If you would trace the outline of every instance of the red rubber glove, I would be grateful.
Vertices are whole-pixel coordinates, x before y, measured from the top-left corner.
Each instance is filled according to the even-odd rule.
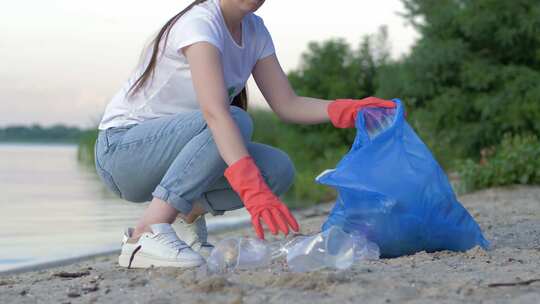
[[[241,198],[246,208],[251,215],[252,219],[252,224],[257,235],[260,239],[264,239],[264,234],[262,225],[260,219],[261,217],[274,235],[278,234],[278,229],[286,235],[289,233],[289,225],[294,231],[299,232],[299,225],[289,210],[270,189],[267,185],[253,159],[251,156],[246,156],[233,164],[226,169],[224,174],[231,186],[238,194]]]
[[[349,99],[338,99],[329,104],[327,111],[332,124],[337,128],[351,128],[355,127],[355,122],[359,111],[365,108],[375,107],[388,108],[395,108],[396,104],[392,101],[381,99],[374,97],[369,97],[361,100]]]

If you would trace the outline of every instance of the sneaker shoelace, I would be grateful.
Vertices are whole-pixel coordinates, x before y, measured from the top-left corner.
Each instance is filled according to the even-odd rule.
[[[164,244],[164,245],[174,249],[175,251],[180,252],[185,249],[190,247],[186,244],[186,243],[178,238],[175,233],[161,233],[156,236],[156,239],[160,242]]]

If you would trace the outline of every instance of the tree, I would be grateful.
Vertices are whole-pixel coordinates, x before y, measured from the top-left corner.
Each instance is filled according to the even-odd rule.
[[[496,0],[403,0],[407,11],[405,16],[416,28],[423,35],[413,48],[411,54],[402,61],[385,66],[379,74],[378,82],[379,86],[378,95],[388,98],[399,96],[404,99],[408,107],[412,108],[410,121],[444,163],[456,157],[478,157],[481,150],[499,143],[505,133],[540,133],[540,41],[540,2],[529,0],[504,1]]]

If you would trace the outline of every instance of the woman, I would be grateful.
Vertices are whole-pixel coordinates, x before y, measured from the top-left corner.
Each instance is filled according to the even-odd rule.
[[[394,107],[394,103],[373,98],[361,101],[351,100],[330,101],[296,96],[276,57],[272,40],[261,18],[253,14],[265,0],[198,0],[167,22],[157,36],[140,67],[109,103],[99,126],[100,131],[96,144],[96,167],[101,178],[109,188],[124,199],[133,202],[151,202],[136,226],[125,231],[119,263],[122,267],[144,268],[152,266],[193,267],[200,265],[212,247],[207,241],[204,214],[208,212],[218,215],[230,210],[246,207],[252,217],[252,223],[258,237],[264,240],[263,221],[274,235],[280,231],[286,235],[292,230],[298,231],[299,227],[294,217],[278,197],[290,188],[294,175],[294,166],[286,154],[278,149],[260,143],[250,142],[253,126],[247,111],[245,84],[251,74],[272,109],[282,120],[303,124],[315,124],[330,121],[338,128],[353,127],[356,113],[361,107],[372,106]],[[179,217],[182,226],[176,232],[171,225]]]

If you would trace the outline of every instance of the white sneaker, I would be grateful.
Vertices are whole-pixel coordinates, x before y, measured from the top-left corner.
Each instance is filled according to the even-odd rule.
[[[200,215],[193,223],[189,224],[180,219],[173,225],[179,236],[194,250],[203,256],[203,257],[208,258],[214,246],[207,241],[208,235],[206,223],[204,215]]]
[[[201,255],[193,251],[184,241],[180,240],[171,225],[165,223],[163,224],[155,224],[150,226],[151,232],[143,233],[137,242],[129,242],[133,232],[133,228],[128,228],[124,234],[121,254],[119,257],[119,262],[120,266],[130,268],[169,267],[187,268],[200,266],[206,262]]]

